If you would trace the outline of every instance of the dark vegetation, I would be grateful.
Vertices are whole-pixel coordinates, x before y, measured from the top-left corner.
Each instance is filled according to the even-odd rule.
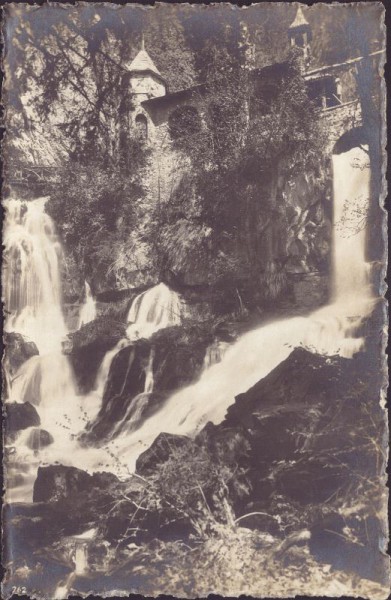
[[[259,103],[260,92],[252,75],[243,67],[244,56],[235,57],[222,47],[208,47],[203,54],[208,69],[207,90],[198,101],[203,121],[189,106],[178,109],[169,123],[173,144],[185,157],[191,158],[191,167],[171,196],[168,205],[158,204],[151,229],[161,265],[176,272],[207,269],[206,280],[214,284],[224,282],[228,285],[250,280],[256,289],[264,288],[272,299],[285,290],[283,264],[287,257],[281,235],[281,227],[289,225],[282,191],[284,186],[303,170],[319,169],[323,138],[314,107],[308,99],[305,86],[294,55],[287,66],[277,67],[273,76],[277,91],[266,111]]]

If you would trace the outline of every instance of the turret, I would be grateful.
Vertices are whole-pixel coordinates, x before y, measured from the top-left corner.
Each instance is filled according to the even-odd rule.
[[[310,44],[312,37],[312,31],[310,26],[303,13],[301,6],[299,6],[294,20],[291,24],[288,30],[288,35],[291,47],[296,47],[301,49],[303,53],[303,58],[306,63],[309,59],[310,53]]]
[[[166,93],[166,82],[151,59],[144,46],[144,38],[142,38],[141,48],[138,54],[129,65],[124,67],[130,72],[130,81],[131,93],[136,104],[139,104],[145,100],[156,97],[164,96]]]

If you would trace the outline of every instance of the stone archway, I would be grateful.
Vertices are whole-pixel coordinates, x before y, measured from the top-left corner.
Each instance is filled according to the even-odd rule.
[[[339,138],[335,143],[332,150],[332,154],[341,154],[350,150],[355,147],[360,147],[368,145],[368,137],[363,126],[358,126],[351,129],[342,134]]]
[[[140,113],[136,116],[135,121],[136,131],[138,136],[141,140],[146,141],[148,138],[148,122],[147,118],[144,114]]]

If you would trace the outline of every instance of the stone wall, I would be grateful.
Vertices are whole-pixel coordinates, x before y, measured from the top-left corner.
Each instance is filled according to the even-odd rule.
[[[331,155],[335,144],[343,134],[354,128],[361,126],[362,122],[361,117],[361,107],[358,100],[354,100],[354,101],[324,110],[322,114],[322,118],[329,142],[326,152]]]

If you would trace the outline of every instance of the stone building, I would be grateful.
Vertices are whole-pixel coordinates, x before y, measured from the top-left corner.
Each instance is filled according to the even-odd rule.
[[[207,90],[207,83],[170,93],[168,84],[162,76],[146,50],[143,40],[141,50],[130,64],[124,66],[129,72],[130,90],[134,109],[131,117],[135,128],[139,130],[141,136],[147,140],[154,152],[153,164],[155,173],[151,173],[151,191],[164,200],[180,178],[182,169],[179,158],[172,149],[168,123],[181,111],[186,110],[195,114],[202,113],[202,100]],[[329,152],[343,133],[361,124],[361,112],[357,97],[356,82],[354,73],[355,61],[309,69],[311,50],[312,30],[300,6],[295,17],[287,32],[287,54],[290,48],[300,48],[302,52],[302,73],[307,84],[309,96],[318,107],[326,124],[330,142]],[[283,62],[252,70],[258,94],[267,104],[271,99],[287,69],[288,63]]]
[[[171,93],[168,85],[151,59],[142,42],[141,49],[128,68],[133,109],[132,118],[134,126],[152,149],[152,155],[148,180],[148,185],[152,199],[163,202],[169,200],[170,195],[180,181],[189,163],[174,150],[170,134],[170,122],[185,111],[202,122],[203,101],[208,90],[208,82]],[[310,278],[309,286],[319,291],[319,304],[323,301],[326,293],[322,282],[327,281],[327,266],[330,250],[330,197],[326,191],[321,199],[315,198],[311,185],[304,173],[293,186],[289,184],[283,193],[288,211],[293,215],[284,238],[289,259],[285,268],[297,282],[296,289],[303,305],[307,296],[314,296],[313,289],[309,295],[305,281]],[[312,29],[300,6],[294,19],[288,29],[286,41],[287,53],[293,48],[301,49],[301,71],[307,86],[309,96],[318,108],[326,129],[329,142],[325,150],[326,156],[331,156],[336,143],[347,132],[361,129],[361,111],[354,72],[358,58],[339,64],[313,67],[311,56]],[[262,99],[265,110],[281,87],[282,81],[288,69],[288,61],[277,63],[261,68],[253,68],[249,60],[249,67],[256,89],[258,98]],[[265,252],[271,255],[278,253],[272,240]],[[271,238],[279,239],[282,235],[270,233]],[[320,255],[326,258],[313,261],[313,257]],[[196,282],[193,273],[190,281]]]

